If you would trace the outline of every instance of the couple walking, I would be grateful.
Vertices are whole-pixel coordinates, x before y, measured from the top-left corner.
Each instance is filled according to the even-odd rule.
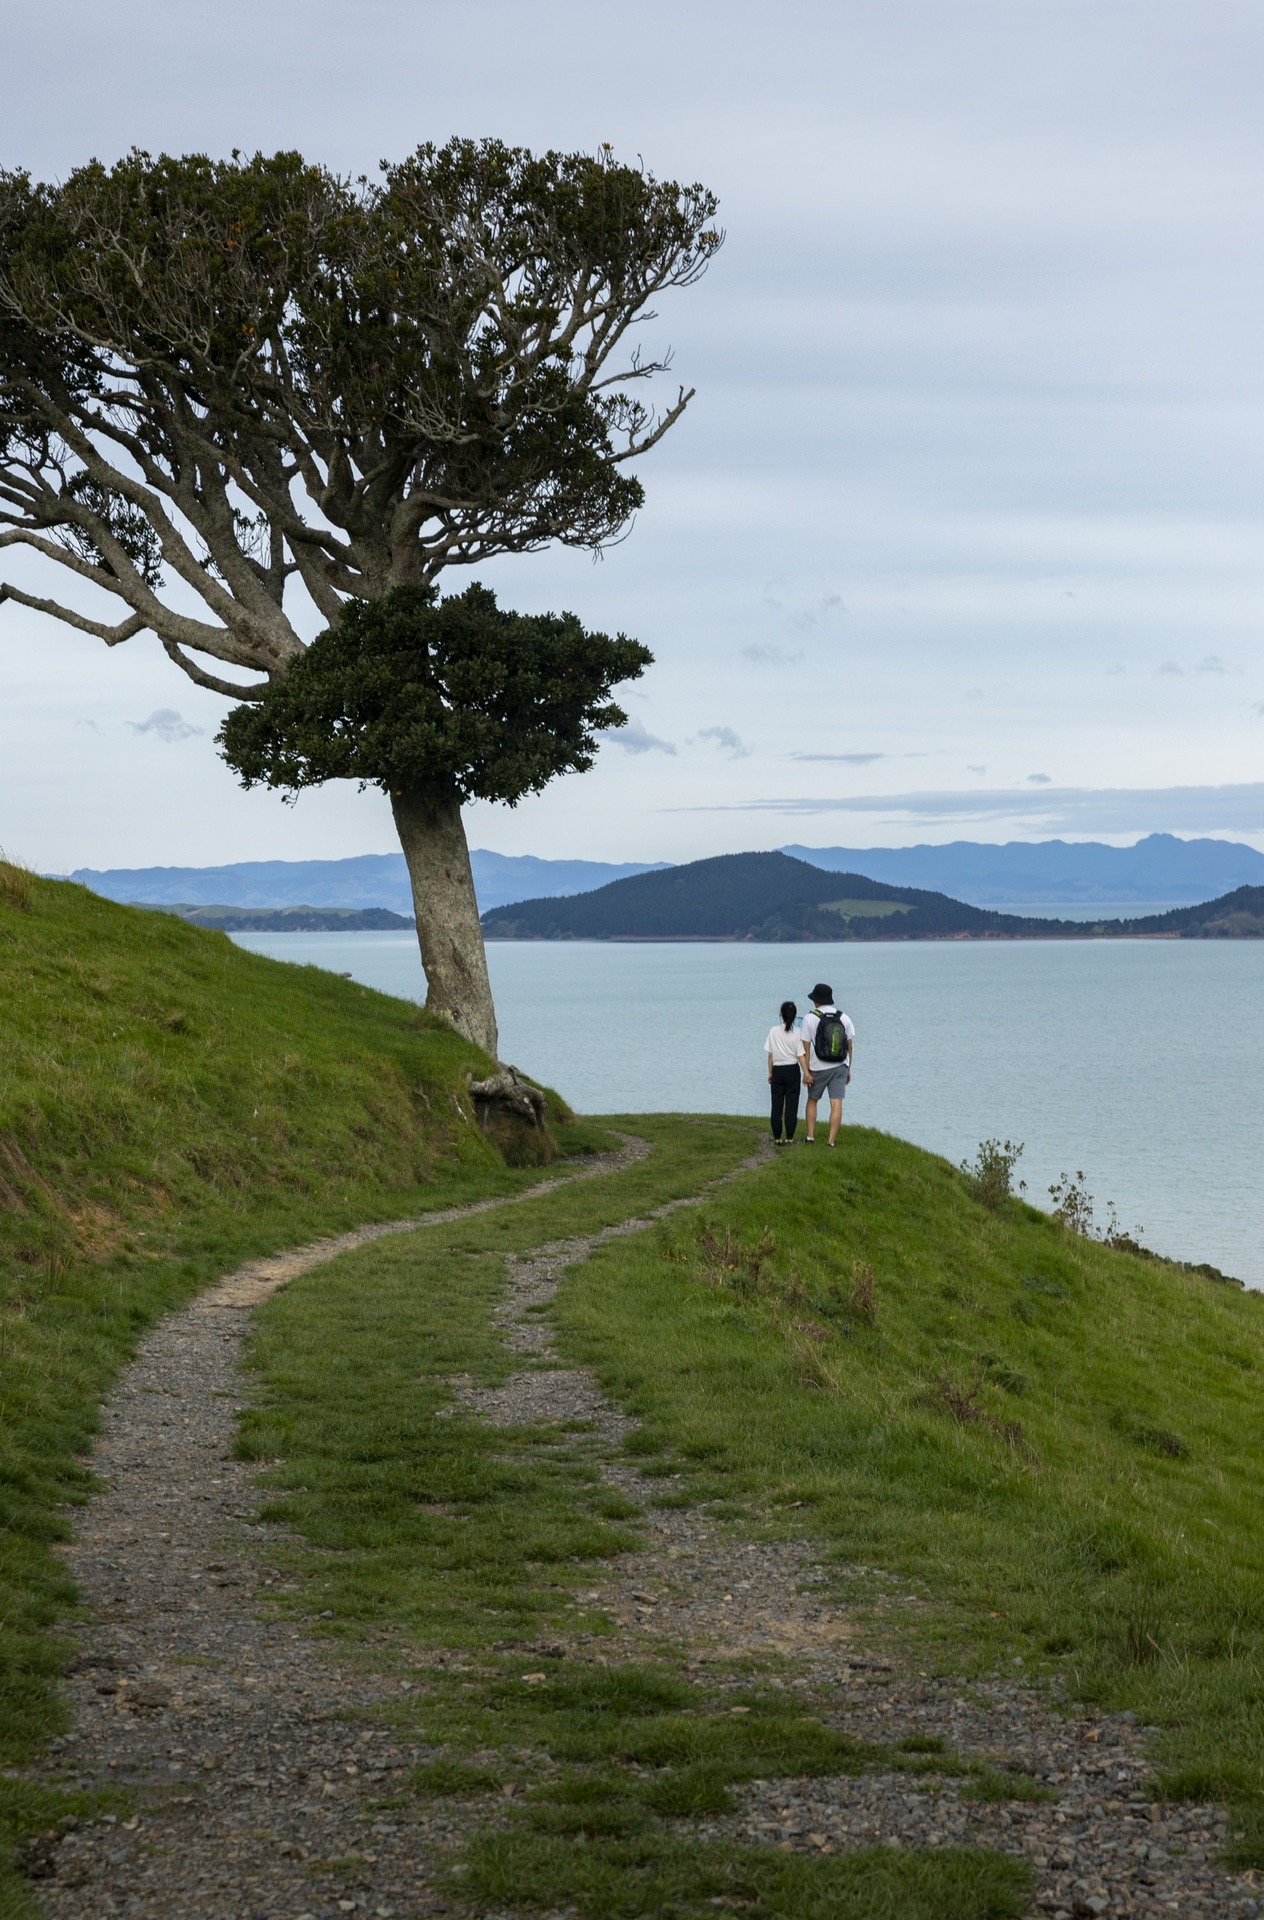
[[[780,1006],[780,1025],[772,1027],[765,1044],[771,1100],[771,1127],[775,1146],[791,1143],[795,1136],[801,1080],[807,1087],[805,1144],[813,1144],[818,1105],[821,1099],[829,1099],[829,1146],[834,1148],[842,1119],[842,1104],[854,1054],[855,1029],[849,1017],[835,1006],[832,987],[820,982],[811,990],[812,1009],[796,1032],[797,1005],[789,1000]]]

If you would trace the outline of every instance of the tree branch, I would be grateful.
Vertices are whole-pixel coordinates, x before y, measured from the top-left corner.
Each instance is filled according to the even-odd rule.
[[[200,667],[186,655],[178,645],[172,642],[162,641],[163,648],[169,659],[197,685],[230,698],[242,700],[257,700],[263,697],[264,688],[244,687],[218,678]]]
[[[0,582],[0,604],[10,599],[30,609],[47,614],[78,630],[102,639],[109,646],[115,646],[146,630],[149,623],[137,614],[112,627],[87,617],[52,600],[36,597],[8,583]]]

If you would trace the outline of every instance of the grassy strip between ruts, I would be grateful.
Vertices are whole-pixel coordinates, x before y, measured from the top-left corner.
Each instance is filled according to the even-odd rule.
[[[717,1498],[821,1541],[826,1559],[879,1568],[921,1588],[927,1604],[900,1631],[923,1634],[923,1656],[948,1671],[1060,1672],[1077,1698],[1135,1712],[1158,1731],[1153,1747],[1168,1797],[1229,1800],[1239,1812],[1238,1862],[1264,1865],[1264,1401],[1264,1299],[1155,1260],[1101,1247],[1015,1200],[989,1212],[945,1161],[873,1131],[848,1130],[837,1153],[796,1150],[720,1195],[698,1214],[665,1222],[639,1240],[607,1245],[565,1278],[557,1307],[563,1353],[594,1368],[612,1398],[642,1419],[631,1443],[681,1503]]]
[[[85,1499],[91,1485],[85,1464],[101,1397],[147,1327],[241,1261],[361,1225],[495,1195],[511,1196],[540,1181],[540,1171],[509,1169],[475,1124],[467,1080],[488,1070],[484,1056],[413,1004],[368,991],[319,969],[278,964],[164,914],[120,907],[69,884],[44,881],[0,860],[0,1560],[0,1763],[17,1763],[62,1723],[55,1682],[67,1649],[50,1628],[73,1608],[76,1596],[52,1545],[65,1531],[65,1502]],[[21,1783],[0,1774],[0,1880],[6,1841],[50,1816]],[[554,1102],[552,1120],[561,1151],[575,1153],[615,1143],[588,1123],[567,1121]]]
[[[680,1822],[729,1808],[731,1787],[752,1779],[862,1772],[874,1766],[944,1774],[963,1770],[953,1757],[863,1746],[825,1724],[808,1699],[777,1689],[775,1667],[701,1681],[682,1666],[616,1661],[607,1620],[575,1600],[594,1563],[633,1543],[636,1510],[602,1484],[592,1436],[556,1427],[491,1428],[453,1402],[452,1379],[495,1387],[523,1362],[498,1337],[491,1311],[504,1286],[502,1257],[613,1224],[698,1188],[745,1157],[757,1137],[750,1122],[660,1118],[630,1123],[657,1147],[651,1158],[625,1172],[481,1218],[352,1253],[294,1283],[261,1310],[251,1356],[261,1378],[257,1409],[243,1420],[243,1450],[267,1465],[271,1517],[304,1537],[302,1549],[269,1548],[303,1576],[288,1606],[327,1617],[325,1631],[405,1662],[411,1649],[448,1650],[448,1664],[421,1663],[412,1691],[390,1710],[394,1723],[439,1750],[411,1781],[416,1794],[453,1794],[470,1803],[470,1842],[452,1877],[451,1892],[478,1905],[567,1906],[588,1917],[704,1914],[729,1904],[770,1920],[818,1915],[996,1920],[1023,1912],[1027,1877],[1021,1864],[984,1849],[897,1854],[880,1849],[808,1862],[760,1847],[715,1849]],[[593,1635],[593,1656],[567,1659],[543,1684],[525,1640],[560,1624]],[[481,1826],[476,1796],[512,1782],[526,1790],[510,1810],[498,1795]],[[732,1205],[749,1176],[744,1176],[712,1204]]]

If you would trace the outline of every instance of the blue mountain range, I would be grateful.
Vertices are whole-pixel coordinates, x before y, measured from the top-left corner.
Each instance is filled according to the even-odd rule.
[[[1264,855],[1248,845],[1208,838],[1186,840],[1167,834],[1151,834],[1130,847],[1060,841],[990,844],[964,841],[902,848],[786,847],[780,850],[827,870],[856,872],[888,884],[937,890],[973,905],[991,907],[1193,905],[1245,885],[1264,885]]]
[[[1242,885],[1264,886],[1264,854],[1242,843],[1154,834],[1125,849],[1095,842],[977,843],[964,841],[902,848],[786,847],[780,850],[825,870],[853,872],[886,884],[938,891],[975,906],[1002,908],[1174,907],[1213,899]],[[413,909],[403,856],[397,852],[338,860],[244,862],[211,867],[162,867],[77,871],[69,877],[112,899],[158,905],[228,906],[273,909],[295,906],[389,910],[409,917]],[[477,848],[470,857],[481,911],[526,900],[585,893],[621,878],[659,869],[671,863],[618,863],[511,856]]]
[[[221,906],[272,909],[300,906],[364,910],[381,908],[410,917],[414,912],[410,884],[401,852],[333,860],[245,862],[208,867],[164,867],[76,871],[68,877],[115,901],[155,905]],[[480,911],[534,897],[553,897],[587,891],[668,863],[614,863],[541,859],[530,856],[506,856],[482,849],[470,854]]]

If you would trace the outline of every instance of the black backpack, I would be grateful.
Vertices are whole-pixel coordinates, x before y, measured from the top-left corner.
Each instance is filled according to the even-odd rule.
[[[832,1067],[846,1062],[848,1047],[846,1031],[841,1014],[836,1011],[819,1013],[817,1030],[812,1041],[812,1050],[820,1061]]]

